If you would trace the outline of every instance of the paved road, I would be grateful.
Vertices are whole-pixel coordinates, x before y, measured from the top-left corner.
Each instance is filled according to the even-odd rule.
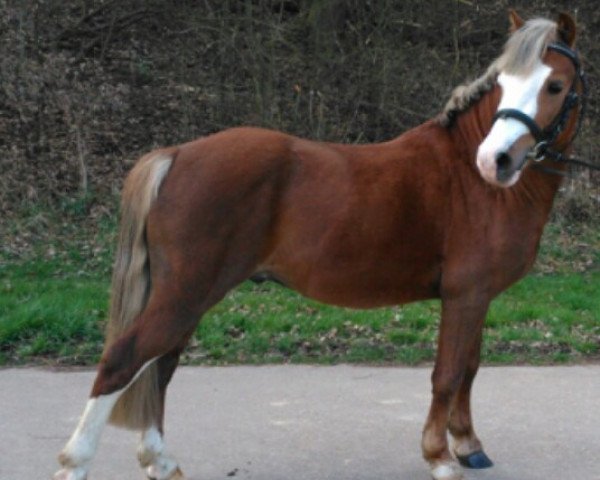
[[[403,368],[271,366],[267,367],[179,368],[169,392],[167,420],[167,442],[190,480],[429,480],[428,471],[419,454],[420,433],[429,402],[429,368]],[[600,480],[600,366],[483,368],[475,385],[474,409],[479,433],[496,466],[490,470],[468,473],[468,480]],[[39,369],[0,369],[0,480],[46,480],[57,467],[55,457],[76,423],[92,381],[93,371],[55,372]],[[134,459],[137,435],[110,427],[105,432],[89,480],[127,480],[144,478]]]

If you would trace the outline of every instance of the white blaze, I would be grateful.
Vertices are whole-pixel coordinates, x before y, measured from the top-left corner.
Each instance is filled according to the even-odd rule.
[[[502,72],[498,77],[498,83],[502,90],[502,96],[497,110],[508,109],[514,109],[519,110],[533,119],[537,113],[538,108],[537,103],[539,92],[553,69],[540,62],[536,68],[527,76],[509,74]],[[493,125],[491,130],[479,147],[477,155],[477,164],[483,176],[489,181],[495,181],[496,175],[496,158],[499,153],[507,152],[521,136],[529,133],[527,126],[523,123],[513,118],[499,118]],[[518,171],[509,184],[515,183],[519,175]]]

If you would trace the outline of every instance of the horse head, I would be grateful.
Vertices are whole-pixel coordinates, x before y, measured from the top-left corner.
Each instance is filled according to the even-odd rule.
[[[585,81],[578,54],[575,49],[576,29],[575,21],[569,14],[560,13],[556,22],[539,19],[524,22],[515,11],[510,11],[511,33],[503,54],[496,60],[497,82],[501,90],[500,100],[490,131],[478,148],[476,162],[482,177],[491,184],[503,187],[510,187],[518,181],[529,159],[539,160],[556,158],[568,149],[577,132],[582,106],[581,96],[585,91]]]

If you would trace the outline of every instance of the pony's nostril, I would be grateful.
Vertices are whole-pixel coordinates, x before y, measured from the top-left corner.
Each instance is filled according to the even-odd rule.
[[[511,166],[512,160],[511,156],[508,153],[504,152],[500,152],[496,157],[496,161],[497,169],[500,170],[506,170]]]

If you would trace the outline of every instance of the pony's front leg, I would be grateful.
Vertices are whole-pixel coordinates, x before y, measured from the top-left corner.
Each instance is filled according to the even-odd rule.
[[[462,466],[469,468],[478,469],[487,468],[493,466],[492,462],[483,450],[482,445],[474,430],[471,411],[470,397],[472,384],[476,375],[480,362],[481,336],[482,333],[480,329],[478,339],[471,352],[464,378],[452,403],[449,421],[448,428],[453,438],[453,451]]]
[[[457,393],[466,376],[471,355],[481,338],[480,334],[489,303],[488,299],[473,293],[464,297],[442,300],[442,316],[438,341],[438,350],[432,378],[432,401],[429,414],[424,428],[422,442],[423,456],[430,464],[432,476],[436,480],[460,480],[464,478],[460,466],[450,452],[447,439],[447,432],[451,409]]]

